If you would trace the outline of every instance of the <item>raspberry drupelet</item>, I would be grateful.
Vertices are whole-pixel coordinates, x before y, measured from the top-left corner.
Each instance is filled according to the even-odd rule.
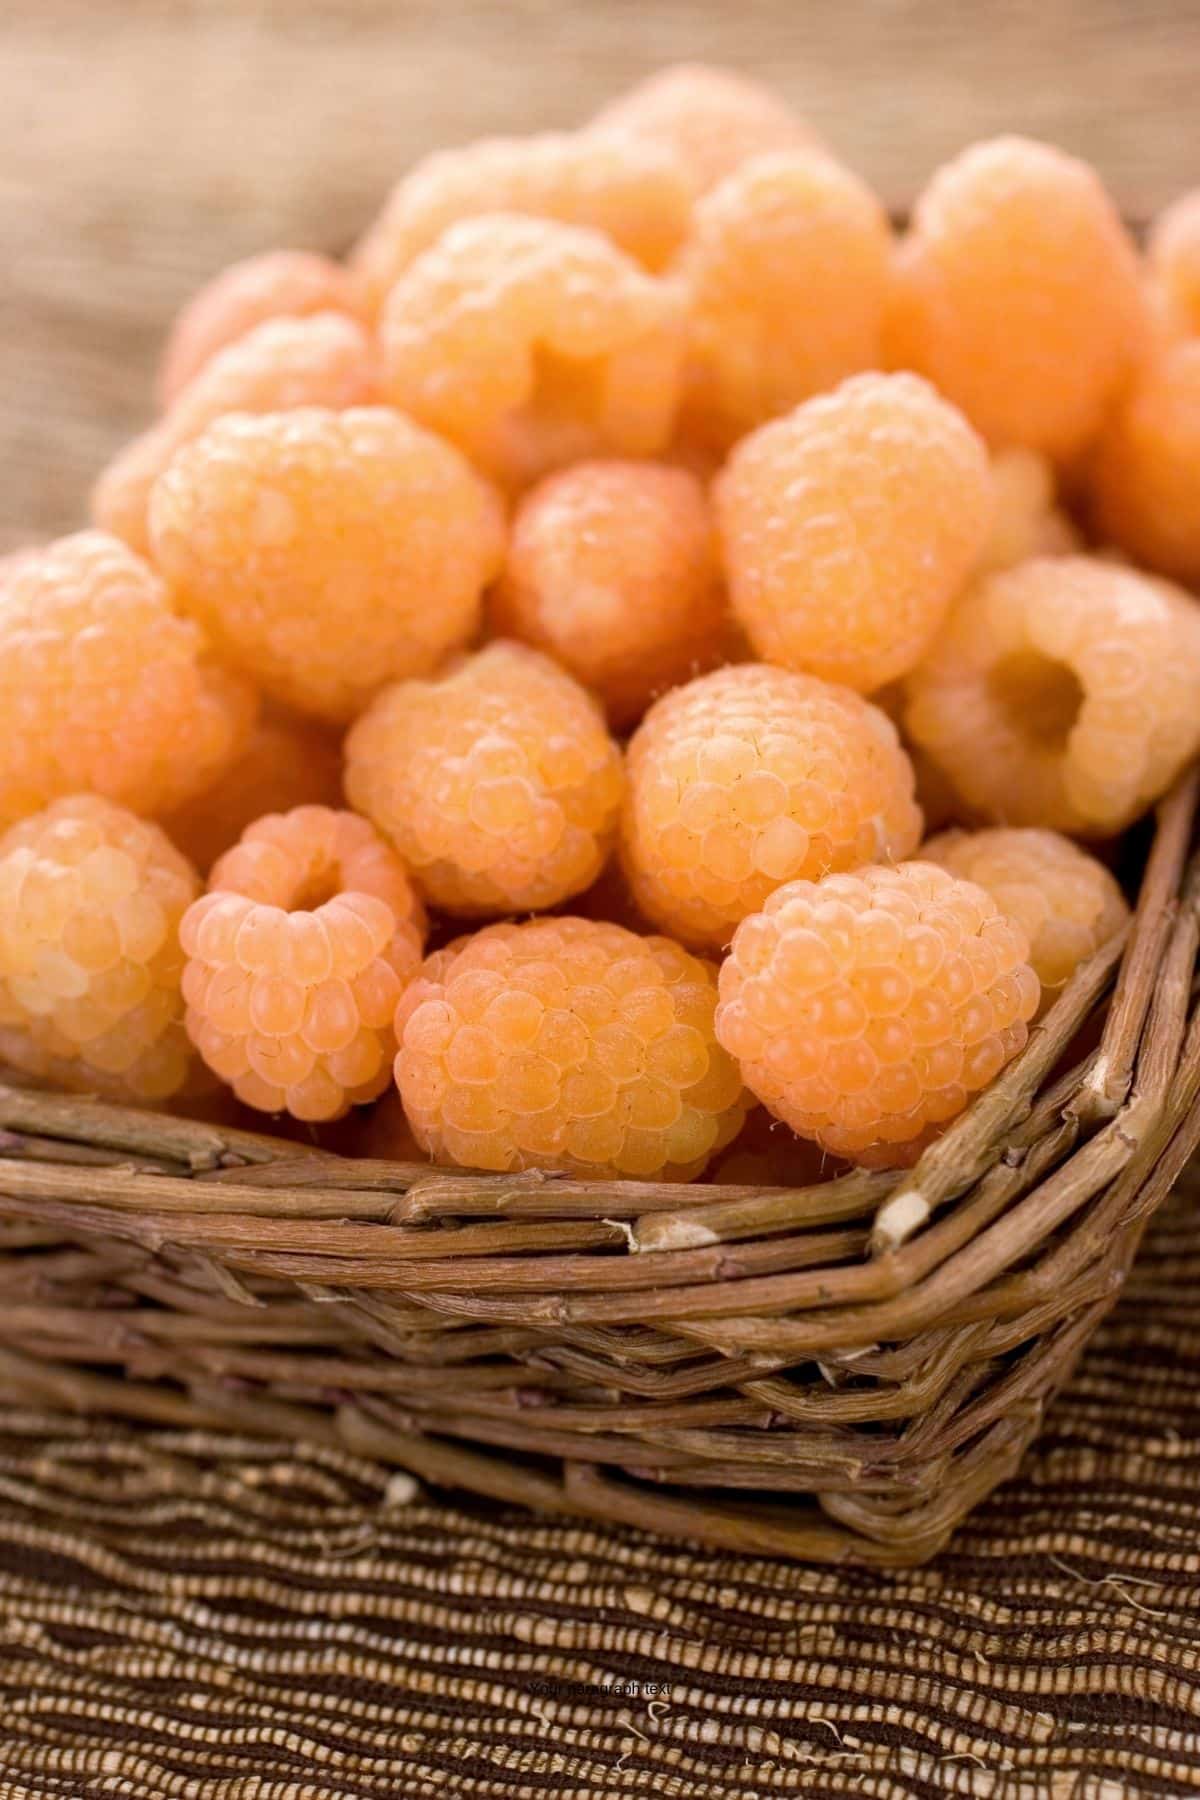
[[[921,816],[913,797],[913,770],[885,713],[851,691],[803,674],[750,663],[725,668],[673,691],[656,703],[628,745],[628,793],[622,821],[621,859],[637,905],[660,928],[690,944],[718,948],[728,943],[734,927],[784,881],[911,854],[921,837]]]
[[[644,463],[612,461],[579,464],[548,477],[523,498],[512,524],[506,566],[489,604],[494,629],[548,651],[600,699],[615,730],[633,724],[656,695],[721,660],[727,634],[726,606],[712,520],[702,485],[685,470]]]
[[[207,1064],[249,1107],[315,1121],[338,1118],[353,1104],[372,1100],[387,1086],[394,1047],[392,1020],[405,985],[420,965],[425,923],[419,900],[398,858],[366,821],[349,812],[306,806],[258,820],[213,868],[207,894],[190,907],[181,926],[181,944],[188,960],[182,981],[188,1033]]]
[[[915,861],[783,885],[739,927],[720,975],[717,1038],[736,1059],[750,1091],[801,1136],[812,1138],[832,1154],[871,1166],[904,1166],[1022,1049],[1040,994],[1021,928],[1004,917],[984,890],[930,863]]]
[[[688,230],[691,193],[686,175],[670,151],[630,137],[548,132],[524,137],[485,139],[427,156],[401,179],[353,254],[352,262],[375,309],[412,262],[452,225],[465,218],[501,211],[539,217],[598,230],[647,270],[661,270],[679,246]]]
[[[1051,146],[1015,136],[977,143],[938,171],[917,203],[910,232],[897,257],[886,331],[889,364],[926,375],[994,445],[1021,444],[1067,462],[1093,437],[1141,347],[1147,317],[1136,250],[1093,169]]]
[[[59,1086],[135,1102],[160,1102],[178,1092],[188,1078],[192,1054],[183,1025],[179,921],[200,890],[196,872],[157,826],[93,794],[63,798],[9,829],[0,839],[0,1060]]]
[[[614,133],[661,146],[673,154],[687,174],[693,192],[701,195],[750,158],[775,151],[821,147],[815,132],[770,89],[730,69],[696,63],[684,63],[664,68],[614,100],[595,116],[589,129],[596,133]]]
[[[341,781],[341,745],[337,735],[307,720],[268,710],[258,721],[239,756],[211,787],[158,820],[170,839],[205,876],[220,855],[233,847],[248,827],[267,814],[287,812],[305,804],[338,808],[343,804]]]
[[[994,507],[991,529],[976,566],[979,573],[1005,568],[1034,557],[1072,554],[1084,548],[1084,539],[1069,517],[1058,505],[1054,469],[1049,460],[1037,452],[1017,447],[997,452],[991,460]]]
[[[715,487],[732,609],[761,658],[870,692],[912,668],[926,651],[985,543],[994,505],[985,446],[960,414],[917,376],[869,373],[854,377],[832,392],[809,400],[783,419],[768,423],[736,446]]]
[[[203,622],[228,660],[249,670],[279,705],[335,723],[350,720],[388,680],[423,673],[470,639],[478,624],[483,588],[501,564],[504,531],[498,499],[454,447],[385,407],[335,412],[317,408],[221,419],[177,452],[152,492],[150,516],[154,553],[184,609]]]
[[[929,839],[921,846],[920,859],[936,863],[952,874],[985,889],[1002,913],[1020,926],[1029,944],[1029,961],[1042,987],[1042,1011],[1050,1004],[1078,966],[1119,932],[1129,917],[1129,908],[1113,875],[1095,857],[1055,831],[993,828],[974,831],[951,830]]]
[[[518,487],[565,463],[596,455],[653,455],[669,442],[679,398],[685,335],[682,299],[675,286],[648,274],[597,231],[514,214],[491,213],[455,224],[410,266],[391,290],[379,319],[385,393],[392,403],[460,446],[474,461],[509,487]]]
[[[1161,212],[1151,225],[1146,244],[1147,264],[1152,286],[1161,300],[1168,327],[1189,335],[1200,335],[1200,188],[1183,195]]]
[[[937,763],[976,816],[1007,825],[1047,827],[1090,836],[1111,836],[1158,799],[1200,743],[1200,612],[1193,599],[1166,582],[1102,559],[1074,556],[1036,559],[987,577],[965,592],[929,658],[909,678],[905,722],[909,735]]]
[[[164,410],[171,407],[184,389],[217,351],[267,320],[334,311],[358,318],[363,312],[362,294],[355,276],[321,255],[297,250],[275,250],[229,265],[196,293],[179,312],[168,335],[159,371],[159,397]]]
[[[746,1099],[735,1065],[714,1039],[715,976],[711,965],[663,938],[642,938],[621,927],[568,916],[489,927],[431,956],[396,1010],[396,1082],[419,1145],[440,1161],[497,1171],[540,1168],[637,1178],[690,1180],[739,1131]]]
[[[109,534],[89,530],[26,553],[0,583],[0,826],[36,811],[55,798],[89,790],[142,814],[160,814],[213,784],[243,748],[256,715],[257,702],[250,685],[213,662],[208,642],[196,624],[175,615],[168,590],[151,566]]]
[[[1190,584],[1200,583],[1200,338],[1188,338],[1164,345],[1148,360],[1111,414],[1095,448],[1089,472],[1095,524],[1100,533],[1152,569]]]
[[[374,395],[375,353],[363,327],[347,316],[329,312],[306,317],[270,319],[214,354],[182,392],[163,421],[128,444],[103,471],[91,495],[94,521],[144,554],[150,553],[147,514],[151,489],[175,452],[228,412],[272,413],[316,405],[338,411],[367,403]]]
[[[675,269],[687,296],[690,329],[688,374],[683,417],[684,433],[724,449],[745,432],[857,372],[880,365],[891,247],[891,230],[881,202],[857,176],[820,152],[792,150],[746,162],[698,203],[688,241]]]
[[[613,842],[624,784],[621,755],[592,696],[550,659],[525,646],[501,640],[454,663],[434,679],[402,682],[384,690],[347,736],[345,782],[348,798],[396,846],[429,902],[455,915],[482,916],[548,908],[587,888],[597,878]]]

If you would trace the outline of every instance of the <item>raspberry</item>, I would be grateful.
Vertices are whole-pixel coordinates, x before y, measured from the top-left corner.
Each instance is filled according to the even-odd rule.
[[[700,438],[726,446],[745,432],[858,371],[880,365],[882,323],[889,276],[891,235],[887,217],[877,198],[862,181],[821,152],[792,150],[747,161],[697,204],[691,236],[676,268],[687,294],[690,325],[690,364],[684,424]]]
[[[1067,515],[1056,505],[1056,486],[1053,465],[1038,452],[1016,447],[995,453],[991,461],[994,506],[992,528],[977,564],[980,573],[1004,568],[1033,557],[1070,554],[1082,548],[1083,539]]]
[[[179,922],[200,889],[197,875],[158,827],[95,795],[64,798],[9,829],[0,840],[0,1060],[64,1087],[124,1100],[160,1101],[177,1092],[188,1078],[191,1052],[183,1026]]]
[[[663,448],[670,436],[679,395],[684,338],[682,302],[674,287],[645,273],[598,232],[534,218],[496,212],[460,222],[417,258],[389,293],[380,322],[386,391],[394,404],[456,443],[477,462],[511,486],[526,483],[553,467],[594,454],[650,455]]]
[[[582,463],[547,478],[523,499],[512,526],[506,569],[492,597],[492,620],[496,630],[545,649],[600,698],[615,729],[634,723],[655,695],[720,660],[726,631],[724,597],[712,525],[702,485],[686,471],[646,463]]]
[[[177,453],[151,495],[150,523],[155,555],[186,609],[202,620],[229,659],[253,671],[267,692],[283,705],[336,722],[351,718],[390,679],[424,672],[471,637],[477,625],[482,588],[499,567],[503,537],[497,500],[452,447],[386,408],[365,408],[339,413],[313,408],[253,417],[239,414],[221,419]]]
[[[500,1172],[534,1167],[639,1178],[688,1179],[737,1134],[744,1116],[744,1097],[737,1069],[713,1038],[716,980],[711,966],[662,938],[642,938],[616,925],[558,916],[519,924],[495,924],[431,957],[397,1008],[396,1081],[417,1142],[439,1160]]]
[[[621,757],[591,696],[548,658],[519,644],[498,641],[472,656],[462,657],[434,680],[402,682],[384,690],[347,736],[345,782],[348,798],[394,843],[431,903],[454,914],[483,915],[549,907],[586,888],[597,877],[615,835],[623,784]]]
[[[989,829],[974,832],[950,831],[930,839],[921,847],[921,857],[986,890],[1002,913],[1020,927],[1029,944],[1029,961],[1043,989],[1043,1009],[1056,995],[1077,967],[1119,931],[1129,916],[1129,908],[1112,874],[1094,857],[1056,832],[1032,829]]]
[[[283,813],[305,804],[338,808],[342,803],[340,743],[336,736],[306,720],[269,712],[257,724],[238,758],[213,786],[158,821],[171,839],[204,874],[223,853],[233,847],[250,824],[270,813]]]
[[[1200,188],[1182,196],[1164,210],[1152,224],[1146,244],[1147,262],[1152,283],[1162,299],[1167,320],[1171,326],[1187,334],[1200,335]]]
[[[505,212],[525,214],[598,230],[644,267],[657,271],[667,263],[687,232],[691,194],[686,176],[671,153],[648,142],[586,134],[545,133],[526,137],[485,139],[428,156],[400,181],[354,253],[353,263],[375,307],[418,255],[458,221],[485,213]]]
[[[785,418],[764,426],[735,448],[716,486],[717,509],[734,611],[759,656],[869,692],[910,669],[925,652],[983,546],[991,520],[992,498],[987,458],[982,444],[960,415],[917,377],[865,373],[804,404]]]
[[[420,965],[424,928],[423,911],[400,861],[367,822],[350,813],[317,806],[303,806],[256,822],[212,870],[208,893],[187,910],[179,935],[188,960],[183,981],[188,1032],[206,1062],[247,1106],[309,1120],[336,1119],[353,1104],[372,1099],[387,1086],[394,1045],[392,1018],[404,987]]]
[[[169,333],[160,368],[159,390],[162,407],[170,408],[188,383],[217,351],[267,320],[334,311],[360,316],[363,299],[354,276],[322,256],[302,251],[281,250],[261,254],[227,267],[201,289],[179,312]]]
[[[816,134],[770,90],[731,70],[694,63],[666,67],[609,104],[592,120],[591,131],[626,135],[664,147],[676,156],[697,195],[714,186],[748,159],[777,150],[820,147]]]
[[[214,354],[180,395],[165,420],[127,445],[100,476],[92,495],[92,512],[97,524],[148,555],[147,511],[152,487],[179,447],[202,433],[216,419],[230,412],[280,412],[307,406],[324,406],[336,411],[365,403],[372,397],[375,355],[362,327],[347,317],[329,311],[298,319],[289,317],[269,320]]]
[[[1050,146],[1013,136],[978,143],[939,170],[916,205],[911,233],[899,252],[886,333],[891,364],[924,373],[993,444],[1022,444],[1067,461],[1092,438],[1137,352],[1146,319],[1136,252],[1093,169]]]
[[[1156,570],[1189,583],[1200,582],[1200,339],[1185,339],[1163,347],[1147,363],[1108,420],[1089,469],[1097,528],[1139,560]]]
[[[780,882],[911,853],[920,838],[921,816],[913,800],[913,772],[890,719],[859,695],[809,676],[751,663],[725,668],[675,690],[656,703],[628,746],[629,791],[622,823],[622,858],[636,901],[655,924],[690,943],[722,947],[739,921],[760,905]]]
[[[1075,556],[1037,559],[987,577],[963,595],[932,655],[909,677],[908,731],[946,773],[963,799],[986,819],[1095,835],[1116,833],[1159,797],[1200,744],[1200,612],[1191,598],[1161,581],[1100,559]]]
[[[148,565],[114,538],[92,530],[26,553],[0,586],[0,825],[38,810],[54,799],[88,789],[141,813],[161,813],[212,784],[239,752],[252,726],[256,705],[250,687],[211,662],[206,641],[195,624],[174,616],[165,585]]]
[[[1003,917],[984,890],[930,863],[916,861],[786,884],[740,925],[720,974],[717,1039],[736,1059],[751,1091],[799,1134],[852,1161],[881,1167],[906,1164],[1023,1048],[1040,993],[1020,927]]]

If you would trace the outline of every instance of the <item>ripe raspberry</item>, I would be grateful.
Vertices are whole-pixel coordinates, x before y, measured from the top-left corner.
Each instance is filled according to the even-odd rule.
[[[1057,491],[1053,466],[1038,452],[1016,447],[997,452],[991,459],[994,504],[992,528],[976,566],[979,573],[1006,568],[1033,557],[1070,554],[1083,548],[1082,536],[1056,502]]]
[[[747,431],[860,370],[880,365],[882,324],[890,267],[891,232],[883,207],[863,181],[819,151],[791,150],[745,162],[697,204],[691,235],[676,268],[688,299],[691,350],[684,427],[701,440],[727,446]]]
[[[1156,800],[1200,744],[1200,612],[1192,599],[1166,583],[1110,562],[1078,556],[1037,559],[987,577],[964,594],[931,656],[909,677],[908,733],[940,765],[969,806],[997,822],[1100,835],[1116,833]]]
[[[572,678],[543,655],[520,645],[499,640],[476,654],[460,658],[437,678],[399,683],[383,691],[346,738],[346,795],[394,843],[431,903],[454,914],[489,915],[551,906],[584,889],[597,877],[614,837],[623,787],[621,756],[594,701]]]
[[[1022,1049],[1040,995],[1021,928],[1002,916],[984,890],[929,863],[917,861],[785,884],[739,927],[720,974],[717,1039],[738,1061],[749,1089],[797,1133],[850,1160],[877,1166],[904,1165]]]
[[[224,654],[256,674],[265,690],[283,705],[336,722],[351,718],[388,679],[423,673],[470,638],[478,624],[481,590],[499,566],[504,537],[496,498],[452,447],[385,407],[336,412],[313,408],[253,417],[239,414],[221,419],[177,453],[151,495],[150,523],[155,555],[186,609],[206,624]]]
[[[363,328],[348,317],[327,311],[300,319],[288,317],[269,320],[214,354],[179,396],[165,420],[127,445],[100,476],[91,496],[94,521],[144,554],[149,554],[147,514],[151,489],[177,449],[202,433],[215,420],[230,412],[273,413],[314,405],[339,411],[371,400],[374,381],[374,351]]]
[[[202,873],[206,873],[223,853],[233,847],[249,826],[269,813],[284,813],[303,805],[339,808],[343,803],[341,779],[341,749],[338,737],[311,722],[282,714],[266,713],[256,725],[238,758],[214,785],[159,820],[171,841],[181,849]]]
[[[256,704],[250,687],[212,662],[206,641],[194,623],[174,617],[166,587],[150,567],[114,538],[96,531],[69,536],[25,556],[0,586],[0,825],[37,811],[55,798],[88,789],[141,813],[161,813],[212,784],[240,751],[253,722]]]
[[[179,1091],[188,1077],[192,1054],[183,1027],[179,922],[201,885],[194,871],[158,827],[95,795],[63,798],[11,828],[0,840],[0,1059],[60,1086],[123,1100],[160,1101]]]
[[[1113,876],[1096,858],[1056,832],[1032,829],[990,829],[973,832],[949,831],[926,841],[921,848],[921,860],[934,862],[955,876],[974,883],[989,894],[1001,912],[1019,926],[1029,944],[1029,961],[1043,989],[1043,1011],[1077,967],[1119,931],[1129,916],[1129,908]]]
[[[913,226],[896,262],[893,298],[886,330],[891,364],[924,373],[995,444],[1022,444],[1067,461],[1092,438],[1137,353],[1146,320],[1136,252],[1093,169],[1051,147],[1015,136],[978,143],[939,170],[915,207]]]
[[[396,1082],[419,1144],[440,1161],[500,1171],[535,1167],[640,1178],[690,1179],[741,1128],[745,1104],[740,1077],[712,1034],[716,987],[713,968],[663,938],[643,938],[616,926],[569,916],[487,927],[430,958],[396,1010]]]
[[[180,310],[169,333],[160,368],[159,393],[163,409],[171,407],[185,387],[215,352],[269,319],[305,316],[334,310],[357,318],[362,313],[362,297],[357,280],[349,273],[324,257],[303,251],[281,250],[261,254],[227,267],[202,288]]]
[[[761,904],[780,882],[910,854],[920,839],[921,817],[913,799],[913,772],[890,719],[859,695],[808,676],[751,663],[725,668],[673,691],[654,705],[628,747],[629,792],[622,821],[622,858],[636,901],[654,923],[687,942],[718,947],[727,943],[736,923]]]
[[[695,193],[700,194],[716,185],[748,159],[778,150],[820,148],[816,133],[769,89],[731,70],[691,62],[664,68],[609,104],[592,120],[591,131],[627,135],[672,151],[686,172]]]
[[[1146,364],[1109,418],[1095,451],[1090,470],[1095,519],[1098,529],[1145,565],[1189,583],[1200,582],[1200,339],[1192,338],[1165,345]]]
[[[415,260],[389,293],[380,322],[386,393],[394,404],[448,437],[480,464],[511,486],[526,483],[553,467],[594,454],[651,455],[669,440],[679,395],[684,338],[682,301],[674,286],[648,275],[598,232],[540,219],[497,213],[461,221]]]
[[[394,1044],[392,1018],[404,987],[420,964],[424,927],[423,911],[400,861],[365,820],[345,811],[306,806],[257,821],[211,871],[208,893],[188,910],[181,927],[181,944],[189,960],[182,979],[188,1032],[209,1067],[250,1107],[309,1120],[330,1120],[380,1093],[387,1084]]]
[[[1200,188],[1180,197],[1156,218],[1148,234],[1146,253],[1151,281],[1162,301],[1166,318],[1171,327],[1189,335],[1200,335]]]
[[[709,510],[702,485],[686,471],[649,464],[613,462],[581,463],[547,478],[524,498],[514,519],[505,571],[491,599],[494,629],[547,650],[601,700],[615,729],[634,723],[655,695],[720,660],[726,634],[724,596]]]
[[[991,520],[992,498],[987,458],[982,444],[960,415],[917,377],[865,373],[764,427],[735,447],[715,489],[734,612],[759,656],[869,692],[913,667],[930,645],[952,601],[983,547]]]
[[[499,211],[530,215],[599,231],[645,268],[658,271],[667,263],[687,232],[691,195],[686,175],[670,152],[647,142],[588,134],[545,133],[533,136],[485,139],[428,156],[400,181],[354,253],[353,264],[375,308],[416,257],[459,220]]]

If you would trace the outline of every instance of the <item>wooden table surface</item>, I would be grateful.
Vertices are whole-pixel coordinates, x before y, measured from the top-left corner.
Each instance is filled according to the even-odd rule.
[[[488,132],[573,123],[652,66],[687,56],[728,62],[774,82],[893,203],[904,204],[936,163],[971,137],[1011,128],[1041,134],[1095,160],[1128,210],[1140,215],[1200,177],[1200,0],[843,0],[831,6],[792,0],[261,0],[6,0],[0,26],[0,547],[69,528],[81,518],[91,477],[110,450],[146,420],[155,347],[172,308],[214,267],[276,242],[340,248],[355,235],[394,176],[429,147]]]

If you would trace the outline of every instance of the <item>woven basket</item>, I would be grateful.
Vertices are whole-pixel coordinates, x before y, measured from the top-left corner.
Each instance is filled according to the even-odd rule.
[[[901,1566],[931,1557],[970,1508],[1011,1473],[1123,1280],[1145,1224],[1200,1141],[1200,1009],[1193,1003],[1200,924],[1200,856],[1189,862],[1199,786],[1192,770],[1160,806],[1131,928],[1078,972],[1014,1063],[906,1174],[853,1173],[799,1190],[493,1176],[333,1157],[289,1142],[0,1085],[0,1371],[10,1399],[186,1426],[234,1426],[343,1445],[441,1484],[540,1509],[641,1526],[693,1542],[810,1560]]]

